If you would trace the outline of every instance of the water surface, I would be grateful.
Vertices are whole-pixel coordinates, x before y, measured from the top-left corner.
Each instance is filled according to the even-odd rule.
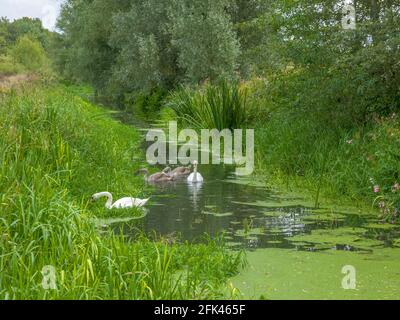
[[[322,208],[315,210],[312,205],[300,197],[282,194],[267,189],[265,181],[254,178],[236,176],[232,167],[221,165],[200,165],[199,170],[204,177],[205,182],[201,184],[188,184],[185,179],[173,182],[153,185],[152,203],[148,206],[148,213],[143,222],[143,228],[147,233],[155,232],[160,235],[168,236],[175,235],[182,240],[195,241],[205,234],[214,237],[222,233],[229,244],[235,247],[256,248],[296,248],[300,250],[367,250],[364,245],[358,247],[347,233],[342,235],[337,230],[350,230],[350,234],[362,238],[364,243],[369,240],[376,240],[382,242],[382,246],[393,246],[393,239],[399,235],[398,228],[385,229],[378,224],[372,224],[376,219],[375,215],[355,210],[351,212],[340,212],[330,208]],[[315,237],[310,237],[314,230],[325,230],[330,241],[319,240]],[[306,239],[299,241],[303,234]],[[331,237],[336,230],[336,237]],[[324,241],[328,243],[323,246]]]
[[[204,182],[200,184],[188,184],[184,178],[173,182],[153,184],[151,186],[152,197],[140,227],[147,234],[170,238],[179,241],[201,241],[206,234],[212,238],[223,235],[227,243],[234,248],[288,248],[311,251],[331,250],[360,251],[369,252],[377,247],[399,247],[400,228],[379,223],[376,212],[366,212],[365,209],[323,207],[315,210],[313,203],[300,196],[294,196],[268,189],[266,181],[253,176],[241,177],[235,175],[235,166],[221,165],[199,165],[199,172],[204,176]],[[115,113],[114,116],[124,123],[138,127],[143,134],[143,149],[146,150],[150,143],[146,142],[144,137],[148,130],[143,128],[146,124],[125,113]],[[166,131],[165,124],[157,123],[150,126],[152,128],[160,128]],[[135,228],[125,228],[126,234],[135,233]],[[164,167],[157,167],[160,172]],[[116,224],[116,229],[122,225]]]

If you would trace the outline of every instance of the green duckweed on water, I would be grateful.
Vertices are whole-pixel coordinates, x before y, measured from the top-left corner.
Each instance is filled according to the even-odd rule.
[[[367,229],[362,228],[358,228],[344,227],[346,228],[330,229],[314,230],[309,234],[303,235],[299,235],[289,238],[293,243],[302,242],[315,243],[315,246],[328,246],[332,247],[336,245],[346,245],[348,246],[366,249],[376,246],[381,246],[381,241],[373,239],[368,239],[363,236]]]
[[[302,223],[311,227],[309,231],[292,235],[288,234],[284,239],[274,240],[271,236],[267,243],[271,245],[267,248],[258,248],[247,253],[248,267],[231,279],[233,285],[238,288],[242,299],[398,299],[400,295],[400,271],[398,262],[400,258],[400,242],[398,238],[399,226],[379,222],[376,217],[367,210],[362,210],[355,208],[348,207],[331,209],[310,209],[302,217]],[[343,289],[342,280],[347,275],[341,272],[344,266],[353,266],[356,271],[356,289]],[[264,213],[266,217],[276,219],[291,215],[286,212],[274,209],[268,205],[269,210]],[[272,227],[261,231],[268,234],[278,233],[280,230]],[[247,232],[239,230],[236,234],[244,236],[254,234],[251,229]],[[291,245],[283,245],[284,240]]]
[[[215,212],[203,211],[202,213],[205,215],[211,215],[215,217],[226,217],[231,216],[234,214],[231,212],[219,213]]]
[[[376,250],[372,253],[360,253],[344,251],[337,251],[311,252],[272,248],[270,249],[261,249],[247,253],[248,266],[245,271],[231,279],[233,285],[238,288],[242,299],[258,299],[262,298],[271,299],[398,299],[400,295],[400,272],[399,267],[400,249],[386,248]],[[342,288],[342,280],[344,276],[341,269],[347,265],[355,266],[356,272],[356,290],[346,290]]]

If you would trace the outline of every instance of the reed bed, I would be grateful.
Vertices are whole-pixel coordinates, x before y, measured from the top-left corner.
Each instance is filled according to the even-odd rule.
[[[165,241],[151,241],[139,233],[133,240],[109,230],[101,233],[94,222],[96,218],[116,213],[105,212],[103,204],[91,204],[90,197],[95,191],[112,190],[116,196],[123,195],[146,196],[149,191],[145,189],[141,180],[132,174],[140,165],[139,161],[133,161],[140,153],[138,132],[111,119],[105,110],[83,100],[63,87],[42,88],[37,86],[27,87],[1,94],[0,103],[0,299],[173,299],[230,297],[236,293],[234,289],[228,290],[227,278],[237,272],[244,262],[243,254],[230,252],[217,240],[208,240],[202,244],[172,243]],[[55,273],[55,288],[50,289],[43,285],[43,271],[45,266],[53,266]]]
[[[237,83],[224,81],[216,85],[206,85],[202,88],[195,90],[187,87],[183,87],[171,94],[170,100],[167,105],[174,110],[178,117],[185,123],[197,129],[216,129],[220,130],[227,129],[237,129],[241,128],[246,124],[249,110],[248,109],[247,94],[245,89],[240,87]]]

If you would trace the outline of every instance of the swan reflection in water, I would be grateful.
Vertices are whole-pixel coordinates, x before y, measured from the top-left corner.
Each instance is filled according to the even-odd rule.
[[[193,206],[193,210],[194,212],[198,212],[199,210],[199,201],[201,198],[203,183],[199,182],[195,183],[188,182],[188,185],[189,197],[192,202]]]

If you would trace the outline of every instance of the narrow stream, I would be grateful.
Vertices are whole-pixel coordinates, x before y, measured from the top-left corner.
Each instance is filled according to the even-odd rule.
[[[152,185],[152,200],[147,208],[148,212],[140,227],[148,234],[154,234],[174,240],[195,242],[203,239],[204,235],[209,235],[211,238],[222,235],[228,244],[234,248],[254,249],[259,248],[288,248],[307,251],[338,250],[370,252],[375,248],[396,247],[400,236],[400,228],[396,227],[384,228],[378,223],[376,213],[369,214],[353,208],[322,208],[315,210],[312,204],[297,196],[290,196],[267,189],[266,182],[255,177],[239,177],[234,174],[234,167],[222,165],[199,165],[199,169],[205,180],[202,184],[187,184],[186,179],[165,183]],[[115,115],[119,120],[127,124],[143,127],[143,123],[138,123],[129,115],[122,113]],[[126,233],[133,232],[132,229],[126,228]],[[141,129],[144,133],[148,130]],[[116,228],[122,227],[117,224]]]

